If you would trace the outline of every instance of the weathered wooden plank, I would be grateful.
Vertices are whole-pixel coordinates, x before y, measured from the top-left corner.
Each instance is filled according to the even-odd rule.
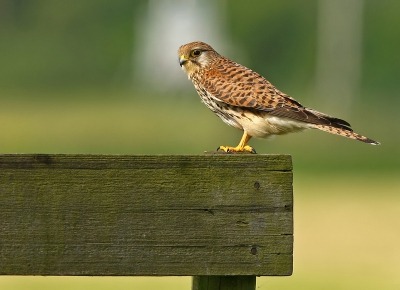
[[[0,155],[0,274],[17,275],[290,275],[292,270],[293,234],[293,210],[291,161],[290,156],[270,155],[186,155],[168,156],[74,155],[18,155]]]
[[[0,168],[24,168],[28,169],[37,168],[51,168],[74,169],[124,169],[158,169],[165,168],[170,169],[174,168],[183,170],[187,167],[194,168],[203,168],[208,164],[212,163],[212,167],[216,169],[227,166],[240,168],[263,167],[268,170],[291,171],[292,169],[291,155],[282,155],[222,154],[192,155],[108,155],[82,154],[1,154]],[[256,156],[263,156],[263,158],[253,158]]]

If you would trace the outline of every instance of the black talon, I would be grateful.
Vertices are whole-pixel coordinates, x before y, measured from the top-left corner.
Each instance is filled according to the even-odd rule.
[[[252,147],[250,148],[252,148],[251,153],[253,154],[257,154],[256,150]]]

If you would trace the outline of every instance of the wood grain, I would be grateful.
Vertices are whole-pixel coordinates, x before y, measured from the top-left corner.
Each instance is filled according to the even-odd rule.
[[[291,158],[285,155],[141,155],[137,156],[115,155],[79,155],[12,154],[0,156],[0,274],[7,275],[174,275],[290,275],[292,271],[293,255],[293,210]]]

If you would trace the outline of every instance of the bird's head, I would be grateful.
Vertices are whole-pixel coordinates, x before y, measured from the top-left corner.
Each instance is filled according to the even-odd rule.
[[[181,46],[178,51],[179,63],[183,70],[189,75],[200,70],[208,67],[215,59],[219,57],[219,54],[209,45],[205,43],[201,42],[193,42]]]

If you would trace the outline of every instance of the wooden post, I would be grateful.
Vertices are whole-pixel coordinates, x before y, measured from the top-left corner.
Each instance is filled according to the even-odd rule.
[[[291,157],[286,155],[144,155],[134,156],[112,155],[59,155],[12,154],[0,156],[0,275],[62,275],[115,276],[194,276],[193,289],[254,289],[255,276],[276,275],[291,275],[293,259],[293,210]]]
[[[192,290],[256,290],[256,276],[194,276],[193,279]]]

